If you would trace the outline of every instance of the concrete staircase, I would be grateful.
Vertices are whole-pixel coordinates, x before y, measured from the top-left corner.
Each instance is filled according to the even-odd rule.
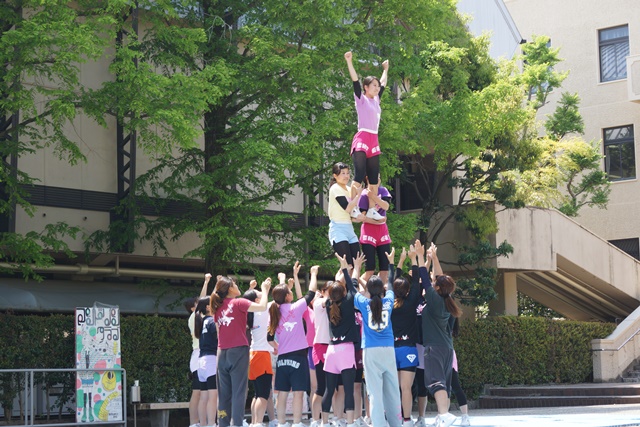
[[[554,385],[522,387],[498,387],[488,386],[485,390],[485,395],[481,396],[478,401],[480,409],[499,409],[545,407],[580,406],[608,405],[619,404],[633,404],[640,403],[640,383],[591,383],[587,384]]]
[[[625,383],[631,383],[640,384],[640,364],[636,364],[623,374],[621,380]]]

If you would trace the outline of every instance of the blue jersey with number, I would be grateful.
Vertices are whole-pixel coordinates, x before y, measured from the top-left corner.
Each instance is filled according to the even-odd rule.
[[[388,290],[382,300],[383,307],[382,314],[382,321],[379,323],[373,323],[370,310],[370,299],[358,293],[355,297],[355,307],[362,313],[363,319],[363,327],[364,333],[362,337],[362,348],[381,347],[394,347],[394,336],[391,321],[391,314],[394,302],[394,291]]]

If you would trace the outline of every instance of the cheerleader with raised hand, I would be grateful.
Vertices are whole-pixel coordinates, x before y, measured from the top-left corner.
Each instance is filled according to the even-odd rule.
[[[396,272],[396,277],[392,284],[395,298],[391,318],[394,337],[395,356],[401,393],[403,421],[403,427],[413,427],[413,422],[411,416],[413,397],[411,391],[417,367],[419,362],[416,344],[418,340],[418,318],[416,310],[421,300],[422,289],[419,282],[419,271],[415,248],[411,244],[408,255],[412,265],[412,278],[411,282],[402,276],[402,267],[407,250],[403,249]]]
[[[270,343],[275,346],[273,339],[277,339],[277,345],[278,357],[276,367],[276,375],[274,388],[277,392],[277,416],[280,427],[284,427],[286,419],[286,405],[289,392],[293,392],[293,427],[302,427],[302,410],[304,393],[310,386],[307,343],[303,323],[303,316],[315,296],[317,284],[317,275],[312,273],[308,293],[293,303],[293,295],[286,283],[281,283],[272,289],[273,301],[269,309],[270,319],[268,331]],[[311,269],[317,274],[317,266]],[[296,287],[299,288],[299,282],[296,281]],[[300,289],[295,289],[300,294]]]
[[[456,417],[449,412],[449,397],[451,389],[453,358],[452,327],[451,316],[459,317],[461,312],[452,295],[455,290],[455,281],[449,276],[443,275],[437,256],[437,248],[433,244],[427,252],[427,256],[433,264],[436,277],[433,285],[424,261],[425,247],[417,240],[415,246],[418,257],[420,276],[425,293],[426,307],[422,313],[422,327],[424,351],[425,382],[430,393],[435,399],[438,411],[435,427],[449,427],[456,421]]]
[[[394,262],[395,248],[387,255],[389,262],[389,277],[388,290],[379,276],[373,276],[367,281],[366,290],[369,297],[357,293],[355,300],[355,306],[363,315],[363,330],[362,343],[365,381],[370,402],[370,408],[372,427],[386,427],[387,423],[391,427],[400,427],[402,423],[402,416],[398,377],[395,360],[394,337],[391,322],[394,300],[392,285],[394,278]]]
[[[262,283],[260,301],[256,303],[242,298],[238,298],[241,294],[237,285],[230,277],[218,276],[218,280],[211,296],[211,309],[218,328],[218,395],[218,415],[219,427],[238,426],[243,426],[245,404],[246,400],[249,368],[249,345],[246,332],[247,322],[247,313],[265,311],[267,307],[267,299],[272,280],[268,278]]]

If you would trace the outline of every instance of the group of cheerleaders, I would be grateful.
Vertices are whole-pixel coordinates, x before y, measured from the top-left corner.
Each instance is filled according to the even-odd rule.
[[[242,294],[234,279],[218,275],[213,292],[206,296],[211,274],[206,275],[200,297],[185,305],[193,312],[188,323],[194,339],[190,367],[193,377],[193,391],[190,408],[190,426],[242,427],[249,379],[256,393],[251,404],[251,427],[261,427],[266,411],[273,423],[272,387],[276,392],[276,412],[278,427],[285,427],[288,396],[292,392],[291,409],[294,427],[302,427],[304,392],[313,391],[310,401],[311,427],[328,427],[332,410],[340,427],[426,427],[425,412],[428,393],[435,398],[438,413],[433,426],[448,427],[458,419],[449,412],[449,395],[452,387],[463,414],[460,425],[469,425],[465,394],[460,390],[453,342],[461,310],[453,298],[455,281],[442,273],[435,244],[425,248],[419,240],[402,251],[397,266],[386,222],[391,194],[379,184],[379,147],[377,134],[380,117],[380,99],[387,81],[388,61],[382,63],[382,78],[366,77],[361,86],[352,62],[351,51],[345,57],[353,86],[359,127],[350,147],[355,176],[350,186],[350,168],[340,162],[333,166],[329,195],[329,239],[341,266],[334,279],[323,284],[318,282],[318,266],[311,267],[308,291],[303,296],[298,276],[301,266],[296,261],[291,279],[283,273],[278,274],[279,283],[271,289],[271,279],[266,279],[258,291],[256,280],[251,281],[248,291]],[[418,417],[414,424],[411,414],[414,397],[412,386],[418,397]],[[368,416],[362,418],[363,382],[366,386],[365,401]],[[411,263],[411,272],[404,276],[402,268],[407,257]],[[355,234],[352,223],[361,223],[360,240]],[[379,273],[374,275],[377,258]],[[268,302],[269,290],[273,301]]]

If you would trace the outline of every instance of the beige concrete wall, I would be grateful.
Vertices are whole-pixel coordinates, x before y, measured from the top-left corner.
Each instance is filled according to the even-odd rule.
[[[636,136],[636,175],[640,174],[640,151],[638,147],[640,131],[640,104],[628,101],[627,79],[600,84],[599,66],[598,30],[626,24],[629,28],[630,55],[640,55],[640,8],[637,0],[611,0],[604,2],[597,0],[538,0],[534,2],[527,0],[505,0],[506,5],[524,38],[530,40],[534,34],[550,36],[552,47],[561,48],[560,57],[565,60],[555,68],[559,71],[571,71],[560,90],[556,90],[550,97],[550,104],[540,111],[539,119],[552,112],[562,91],[578,93],[581,99],[581,111],[585,124],[585,139],[598,141],[602,149],[602,130],[605,128],[633,124]],[[640,183],[638,179],[612,182],[610,201],[607,210],[585,208],[576,220],[590,230],[608,240],[640,237],[640,221],[636,221],[640,207]]]

